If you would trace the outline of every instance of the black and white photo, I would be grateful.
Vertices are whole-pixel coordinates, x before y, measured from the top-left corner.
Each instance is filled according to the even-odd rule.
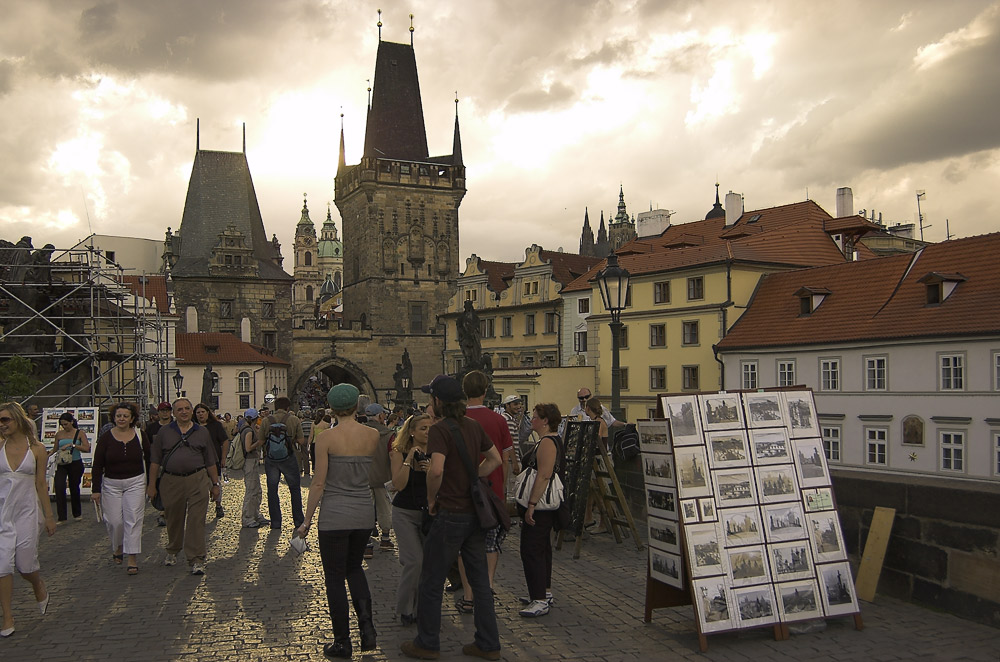
[[[743,427],[743,415],[740,394],[718,393],[717,394],[703,395],[699,396],[699,401],[702,411],[704,426],[706,430],[739,429]]]
[[[756,468],[757,485],[760,497],[761,503],[766,504],[793,501],[798,501],[800,497],[800,492],[797,482],[794,467],[791,463],[786,465],[767,465]]]
[[[815,438],[797,439],[792,441],[793,455],[800,486],[804,488],[825,487],[831,484],[830,476],[821,439]]]
[[[813,566],[809,543],[805,540],[772,544],[767,547],[773,581],[778,582],[811,578],[815,576],[815,571]]]
[[[636,430],[638,434],[641,451],[645,453],[664,453],[669,452],[672,448],[670,433],[667,423],[665,419],[645,419],[636,421]]]
[[[774,428],[770,429],[756,429],[750,431],[750,444],[755,465],[785,464],[791,461],[791,457],[788,436],[785,428]]]
[[[817,566],[818,576],[824,612],[828,616],[835,616],[855,613],[859,611],[850,564],[846,562]]]
[[[785,425],[781,396],[777,391],[767,393],[744,393],[743,398],[749,428],[772,427],[780,427]]]
[[[675,447],[675,468],[678,478],[678,486],[681,498],[701,497],[712,496],[712,490],[706,456],[705,446],[695,446],[693,447]]]
[[[674,396],[662,398],[663,409],[668,418],[673,446],[681,446],[703,443],[701,426],[697,400],[696,396]]]
[[[750,454],[746,432],[742,430],[711,431],[706,434],[707,440],[709,464],[712,469],[750,466]]]
[[[791,622],[822,617],[823,613],[821,608],[819,593],[817,589],[817,582],[813,579],[775,584],[780,621],[785,622]]]
[[[737,618],[738,628],[748,628],[771,624],[777,622],[777,612],[774,599],[774,593],[771,585],[763,585],[743,588],[734,588],[732,592]]]
[[[752,469],[748,468],[713,471],[712,479],[715,484],[715,494],[717,505],[721,508],[752,505],[757,502]]]

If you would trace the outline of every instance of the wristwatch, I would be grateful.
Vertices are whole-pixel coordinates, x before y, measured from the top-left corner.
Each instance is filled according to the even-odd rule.
[[[215,482],[214,481],[213,486],[221,486],[221,483],[219,482]]]

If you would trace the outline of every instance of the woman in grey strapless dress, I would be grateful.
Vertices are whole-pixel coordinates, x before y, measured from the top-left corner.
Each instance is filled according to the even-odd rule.
[[[337,384],[328,393],[328,401],[337,420],[337,425],[318,434],[315,441],[316,462],[303,525],[296,530],[303,539],[308,532],[316,509],[319,505],[318,538],[335,641],[324,646],[324,654],[329,657],[352,658],[349,616],[345,579],[349,587],[358,623],[361,651],[368,651],[376,648],[376,634],[373,623],[371,596],[362,564],[364,551],[375,523],[375,511],[369,479],[369,470],[380,436],[375,429],[358,423],[355,419],[359,390],[350,384]]]

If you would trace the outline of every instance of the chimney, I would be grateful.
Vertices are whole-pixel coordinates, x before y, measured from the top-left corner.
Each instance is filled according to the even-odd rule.
[[[851,187],[841,187],[836,190],[836,217],[841,218],[854,215],[853,194]]]
[[[725,196],[725,208],[726,218],[725,227],[732,227],[739,219],[743,213],[743,199],[741,194],[730,192]]]
[[[659,236],[671,225],[670,221],[671,217],[674,212],[670,210],[657,209],[639,213],[637,217],[637,237],[641,239],[643,238]]]

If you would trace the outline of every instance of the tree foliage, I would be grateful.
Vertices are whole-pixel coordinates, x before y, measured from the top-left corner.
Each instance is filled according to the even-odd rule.
[[[23,357],[16,356],[0,363],[0,402],[15,401],[22,401],[33,395],[41,384],[40,380],[33,377],[35,366],[32,361]]]

